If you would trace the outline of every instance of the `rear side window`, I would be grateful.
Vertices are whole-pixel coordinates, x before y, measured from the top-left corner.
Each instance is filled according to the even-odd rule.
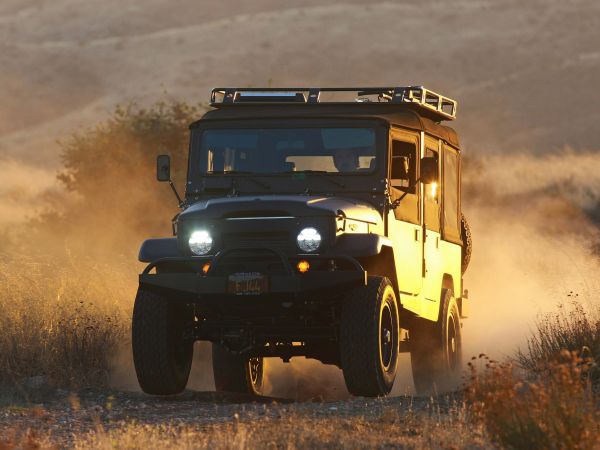
[[[432,183],[424,185],[424,195],[423,193],[425,212],[425,220],[426,228],[439,233],[441,229],[441,196],[439,183]],[[438,176],[440,172],[440,140],[431,136],[425,136],[425,149],[424,156],[427,157],[434,158],[438,167]]]
[[[444,238],[451,241],[456,241],[460,240],[460,215],[459,166],[458,155],[455,149],[444,145],[443,174],[443,222]]]
[[[397,220],[407,221],[416,224],[420,223],[419,183],[417,183],[418,171],[417,165],[419,160],[418,155],[419,150],[418,139],[416,135],[402,130],[393,130],[392,136],[390,166],[390,196],[392,202],[399,200],[399,204],[394,210],[394,215]]]

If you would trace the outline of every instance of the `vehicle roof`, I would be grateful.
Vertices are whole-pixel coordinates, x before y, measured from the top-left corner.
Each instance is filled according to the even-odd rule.
[[[445,141],[455,147],[459,147],[458,135],[453,128],[440,124],[418,113],[411,104],[374,103],[338,104],[269,104],[260,105],[254,104],[227,106],[221,106],[208,111],[201,119],[191,124],[189,128],[195,128],[209,121],[223,121],[236,120],[291,119],[295,118],[310,119],[371,119],[382,120],[388,124],[420,131],[424,131]]]

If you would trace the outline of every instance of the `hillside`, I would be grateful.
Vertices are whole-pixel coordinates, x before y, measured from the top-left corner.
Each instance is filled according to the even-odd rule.
[[[109,111],[115,103],[133,100],[144,103],[164,96],[164,92],[191,102],[206,101],[209,88],[218,85],[339,85],[420,83],[460,99],[459,128],[469,149],[475,152],[531,148],[544,152],[561,147],[592,148],[598,144],[594,134],[586,133],[598,119],[600,51],[600,4],[592,0],[569,1],[470,1],[454,2],[451,9],[436,1],[372,3],[335,3],[313,1],[282,4],[271,0],[222,2],[218,7],[207,1],[178,0],[175,5],[157,0],[138,2],[56,0],[50,4],[13,0],[0,5],[1,67],[0,143],[3,156],[38,163],[56,163],[54,140],[78,125],[89,125]]]

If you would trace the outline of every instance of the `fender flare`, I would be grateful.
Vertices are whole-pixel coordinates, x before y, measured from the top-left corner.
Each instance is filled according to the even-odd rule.
[[[145,240],[141,245],[138,256],[138,260],[141,262],[149,263],[160,258],[182,256],[179,250],[177,242],[177,238],[173,237],[174,238],[158,238]]]
[[[393,252],[393,248],[391,240],[384,236],[375,234],[357,233],[349,233],[339,236],[336,244],[333,250],[337,253],[348,255],[355,257],[363,257],[374,256],[380,254],[383,247],[389,247]]]

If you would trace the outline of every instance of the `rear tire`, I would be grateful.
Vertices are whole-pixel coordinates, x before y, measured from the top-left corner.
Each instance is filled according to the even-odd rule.
[[[184,337],[184,331],[186,326],[191,323],[192,316],[186,305],[174,302],[160,295],[139,289],[135,301],[132,323],[132,346],[135,369],[140,386],[145,393],[155,395],[171,395],[181,393],[186,387],[190,372],[193,354],[193,341]]]
[[[216,391],[243,393],[254,395],[262,395],[264,376],[264,359],[260,357],[249,358],[242,355],[237,355],[233,354],[218,344],[212,343],[212,355],[213,371]]]
[[[377,397],[386,395],[391,391],[395,378],[398,359],[399,343],[399,324],[398,307],[395,292],[389,280],[385,277],[369,276],[367,285],[349,292],[343,300],[340,327],[340,350],[341,364],[346,385],[350,393],[359,396]]]
[[[451,289],[442,289],[440,317],[436,323],[417,318],[409,331],[412,370],[415,388],[418,395],[430,395],[440,393],[456,387],[460,381],[460,374],[462,359],[462,342],[460,316],[457,304]]]

